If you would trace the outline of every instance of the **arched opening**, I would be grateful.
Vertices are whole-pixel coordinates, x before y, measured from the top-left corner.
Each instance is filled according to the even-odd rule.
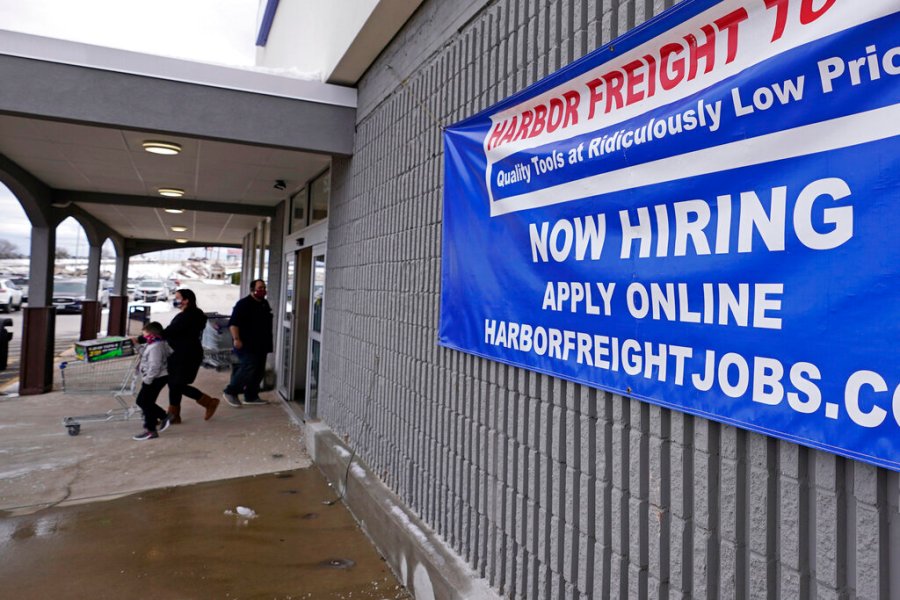
[[[19,200],[6,185],[0,182],[0,213],[4,216],[0,221],[0,260],[26,259],[29,253],[31,224]],[[0,267],[1,272],[4,267]]]

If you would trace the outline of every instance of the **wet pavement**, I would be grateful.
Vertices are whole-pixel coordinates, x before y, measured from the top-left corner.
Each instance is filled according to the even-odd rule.
[[[17,599],[122,598],[195,599],[331,599],[364,600],[410,598],[342,504],[325,505],[336,496],[317,468],[311,468],[146,491],[108,501],[45,509],[25,516],[0,516],[0,597]]]
[[[169,428],[156,440],[135,443],[130,437],[140,429],[140,420],[85,422],[77,436],[69,435],[62,421],[64,416],[99,413],[117,405],[110,393],[72,394],[58,390],[41,396],[0,396],[0,600],[61,599],[312,599],[368,600],[409,598],[343,504],[324,505],[336,495],[307,454],[304,432],[290,409],[271,391],[262,395],[270,404],[232,408],[223,402],[211,421],[203,421],[203,409],[186,398],[182,411],[184,423]],[[227,373],[202,369],[195,385],[214,394],[227,383]],[[256,516],[248,519],[239,513],[238,506],[253,510]]]

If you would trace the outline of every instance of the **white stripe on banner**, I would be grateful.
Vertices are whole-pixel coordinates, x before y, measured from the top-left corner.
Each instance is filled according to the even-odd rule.
[[[630,106],[619,108],[594,120],[588,118],[588,102],[580,102],[578,124],[536,137],[512,141],[494,149],[484,148],[489,166],[513,154],[595,131],[613,127],[630,119],[696,94],[771,58],[828,36],[900,11],[896,5],[889,2],[845,2],[837,5],[814,22],[801,28],[792,30],[774,43],[769,40],[777,11],[763,9],[761,0],[742,29],[740,51],[734,61],[728,64],[718,64],[712,72],[699,74],[694,80],[682,82],[670,91],[660,89],[653,97],[642,100]],[[624,65],[645,55],[666,42],[683,43],[684,36],[698,31],[700,26],[747,3],[740,0],[726,0],[678,26],[664,32],[627,53],[600,64],[580,76],[567,80],[536,96],[491,116],[492,124],[557,97],[565,90],[587,90],[587,82],[600,74],[613,70],[621,71]],[[720,35],[716,43],[724,46],[725,38]],[[798,10],[798,1],[790,4],[792,10]],[[487,145],[490,135],[483,142]]]
[[[547,206],[650,185],[834,150],[889,138],[900,135],[900,104],[882,108],[687,153],[612,171],[524,194],[507,198],[491,203],[491,217],[518,211]]]

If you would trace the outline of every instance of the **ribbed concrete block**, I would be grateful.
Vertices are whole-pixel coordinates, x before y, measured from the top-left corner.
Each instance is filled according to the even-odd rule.
[[[594,547],[593,553],[594,559],[593,563],[592,586],[591,586],[593,598],[605,598],[609,597],[608,579],[608,563],[606,559],[606,552],[602,542],[595,539],[593,543]]]
[[[551,488],[550,486],[552,502],[549,507],[552,514],[557,517],[563,518],[564,505],[565,473],[565,466],[557,462],[551,460],[549,473]]]
[[[581,510],[581,501],[580,474],[574,469],[563,466],[563,481],[565,488],[563,494],[563,506],[562,519],[569,525],[577,528],[580,524],[579,518]]]
[[[592,537],[582,534],[578,534],[578,560],[575,577],[576,586],[581,595],[589,595],[593,588],[593,566],[595,559],[594,553],[595,541]]]
[[[855,552],[856,590],[858,599],[873,600],[884,597],[883,586],[887,573],[882,573],[879,558],[881,554],[879,530],[880,531],[879,513],[877,509],[866,504],[858,503],[856,509],[856,529]],[[886,584],[884,589],[886,593]]]
[[[781,575],[779,582],[779,590],[781,598],[801,598],[801,583],[802,575],[798,571],[788,568],[782,568]]]
[[[596,479],[583,473],[578,473],[578,478],[579,500],[577,506],[578,513],[577,518],[578,527],[581,532],[587,535],[592,535],[592,529],[596,516],[596,498],[595,493]]]
[[[516,494],[513,500],[514,504],[514,509],[513,514],[515,515],[514,524],[512,532],[512,537],[518,546],[524,549],[527,542],[526,535],[528,524],[527,501],[522,495]]]
[[[509,595],[514,595],[517,589],[516,585],[517,581],[516,577],[517,573],[516,569],[517,565],[518,548],[516,547],[515,543],[511,538],[507,537],[506,546],[507,550],[504,573],[504,588],[502,591]]]
[[[570,468],[577,469],[581,468],[581,451],[582,437],[580,429],[581,422],[579,413],[575,410],[571,409],[564,410],[563,427],[563,434],[564,450],[563,459]]]
[[[552,424],[551,425],[551,435],[550,456],[557,462],[565,462],[566,442],[565,436],[566,432],[565,408],[557,406],[553,406],[551,413]]]
[[[506,486],[504,490],[504,504],[505,508],[503,524],[503,528],[509,538],[513,537],[518,516],[516,508],[516,493],[514,488]]]
[[[588,475],[592,476],[596,476],[596,465],[595,458],[597,450],[596,446],[597,432],[597,422],[595,418],[581,414],[577,417],[579,421],[578,430],[578,445],[579,455],[577,468]]]
[[[822,586],[818,586],[815,591],[815,598],[818,600],[840,600],[846,597],[846,592]]]
[[[540,499],[546,472],[544,462],[544,457],[535,450],[530,448],[528,456],[529,476],[526,494],[529,498],[536,501]]]
[[[517,444],[516,453],[516,465],[517,469],[516,484],[515,488],[519,494],[526,495],[528,494],[530,472],[528,460],[529,456],[529,450],[526,446]]]
[[[544,507],[538,507],[537,551],[537,557],[544,563],[549,564],[551,551],[550,534],[550,514]]]
[[[733,542],[737,540],[738,514],[738,499],[737,495],[739,487],[738,478],[739,474],[738,463],[733,460],[723,460],[721,464],[719,500],[719,528],[722,538]]]
[[[565,525],[561,518],[551,515],[550,519],[549,540],[548,540],[550,552],[549,560],[551,569],[557,572],[563,572],[564,568],[565,555],[564,540],[564,530]]]
[[[577,581],[578,553],[579,539],[575,528],[568,524],[564,523],[562,529],[562,560],[560,573],[567,582]]]
[[[646,570],[629,561],[628,570],[628,598],[648,598],[647,585],[647,574]]]
[[[698,597],[716,597],[717,593],[716,585],[718,581],[712,581],[710,575],[711,567],[717,567],[717,563],[713,564],[714,560],[718,561],[718,557],[711,552],[711,548],[715,542],[715,539],[708,530],[695,528],[693,534],[693,558],[692,591]]]
[[[768,527],[769,517],[769,512],[772,508],[769,495],[769,472],[754,467],[750,472],[748,507],[749,514],[748,541],[748,547],[752,551],[765,556],[769,550],[769,531]]]
[[[738,590],[735,585],[736,579],[737,548],[733,541],[723,541],[719,544],[720,563],[719,574],[718,597],[723,600],[730,599],[738,600],[744,596]],[[787,596],[796,598],[798,596]]]
[[[778,513],[780,518],[778,542],[780,557],[780,561],[783,566],[793,570],[799,572],[801,567],[801,552],[805,547],[804,541],[801,537],[801,518],[805,515],[806,507],[801,504],[802,491],[800,482],[792,478],[782,477],[779,484],[779,509]]]
[[[526,552],[534,556],[538,555],[539,546],[538,548],[539,510],[537,504],[530,500],[526,499],[524,507],[525,513],[524,548]]]
[[[670,556],[670,573],[671,591],[683,594],[690,594],[692,585],[693,565],[689,560],[693,555],[692,522],[674,516],[671,520],[671,546],[673,550]]]
[[[768,588],[768,578],[762,575],[768,571],[768,561],[766,556],[753,552],[749,553],[749,572],[754,575],[749,578],[750,598],[763,598],[770,597],[775,591]]]
[[[539,420],[541,429],[538,442],[539,442],[538,451],[550,457],[552,455],[551,448],[553,441],[553,437],[552,426],[554,422],[552,417],[553,413],[553,406],[543,401],[540,406],[540,413]]]

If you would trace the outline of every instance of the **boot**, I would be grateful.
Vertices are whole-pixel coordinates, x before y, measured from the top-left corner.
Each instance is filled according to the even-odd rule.
[[[203,394],[197,402],[199,405],[206,409],[204,420],[208,420],[212,417],[216,410],[220,402],[218,398],[211,397],[205,394]]]
[[[176,406],[170,405],[167,411],[169,418],[169,423],[174,424],[180,424],[182,421],[180,415],[180,406]]]

